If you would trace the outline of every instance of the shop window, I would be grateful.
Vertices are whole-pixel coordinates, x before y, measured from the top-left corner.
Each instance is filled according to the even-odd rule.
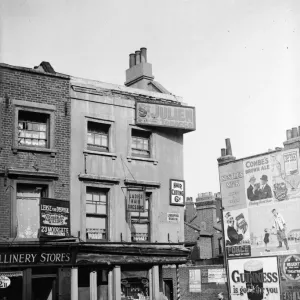
[[[107,205],[108,191],[105,189],[96,188],[92,187],[87,187],[86,192],[86,238],[89,239],[107,240],[107,223],[108,219],[107,210]]]
[[[40,113],[36,112],[19,110],[18,115],[18,146],[33,147],[45,148],[49,148],[49,119],[50,115],[48,114]]]
[[[145,204],[145,208],[144,212],[131,212],[131,238],[132,242],[149,242],[150,240],[150,204],[149,206],[150,202],[151,193],[146,193]]]
[[[131,146],[132,156],[146,157],[147,158],[151,157],[151,133],[147,131],[141,130],[132,129]]]
[[[88,121],[87,126],[87,146],[88,150],[100,151],[107,152],[109,151],[109,133],[110,125],[108,124],[94,122]]]
[[[48,187],[44,185],[26,184],[17,184],[16,200],[17,230],[17,238],[37,238],[40,225],[40,211],[39,207],[40,203],[40,197],[48,197]]]

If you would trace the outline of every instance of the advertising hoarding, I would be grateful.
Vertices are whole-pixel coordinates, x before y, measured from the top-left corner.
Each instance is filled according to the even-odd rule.
[[[191,131],[196,129],[195,116],[195,108],[186,106],[176,105],[178,106],[163,104],[145,102],[141,102],[139,100],[136,104],[136,125],[143,125],[161,127],[165,127],[183,129]]]
[[[265,257],[263,258],[256,258],[238,259],[228,260],[228,265],[230,285],[231,300],[246,300],[250,299],[261,300],[280,300],[280,290],[278,268],[277,261],[277,257]]]
[[[214,283],[212,282],[219,283],[225,283],[227,280],[226,276],[226,272],[224,268],[220,269],[208,269],[208,283]]]
[[[201,270],[199,269],[190,269],[189,272],[189,292],[201,292]]]

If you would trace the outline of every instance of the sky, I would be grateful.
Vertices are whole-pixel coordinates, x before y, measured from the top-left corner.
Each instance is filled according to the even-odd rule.
[[[125,70],[128,69],[129,54],[142,47],[148,48],[148,62],[152,64],[154,78],[173,94],[183,97],[183,102],[196,107],[197,130],[184,136],[184,179],[186,180],[187,196],[196,197],[198,193],[220,191],[217,159],[225,145],[225,138],[230,138],[234,156],[240,158],[265,152],[276,147],[282,147],[286,137],[286,130],[300,125],[300,0],[113,0],[0,0],[0,61],[13,65],[32,67],[43,61],[49,61],[56,71],[74,76],[123,85],[125,81]]]

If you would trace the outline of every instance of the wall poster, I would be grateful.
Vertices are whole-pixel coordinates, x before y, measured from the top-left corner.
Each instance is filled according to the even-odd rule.
[[[279,273],[278,275],[277,257],[265,257],[263,258],[256,258],[240,259],[228,260],[231,299],[234,300],[279,300],[280,298]]]
[[[201,270],[199,269],[190,269],[189,272],[189,292],[201,292]]]

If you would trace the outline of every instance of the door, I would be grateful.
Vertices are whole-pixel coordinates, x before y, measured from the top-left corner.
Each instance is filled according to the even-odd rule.
[[[164,282],[164,292],[165,296],[169,299],[167,300],[173,300],[173,283],[172,279],[165,279]]]

